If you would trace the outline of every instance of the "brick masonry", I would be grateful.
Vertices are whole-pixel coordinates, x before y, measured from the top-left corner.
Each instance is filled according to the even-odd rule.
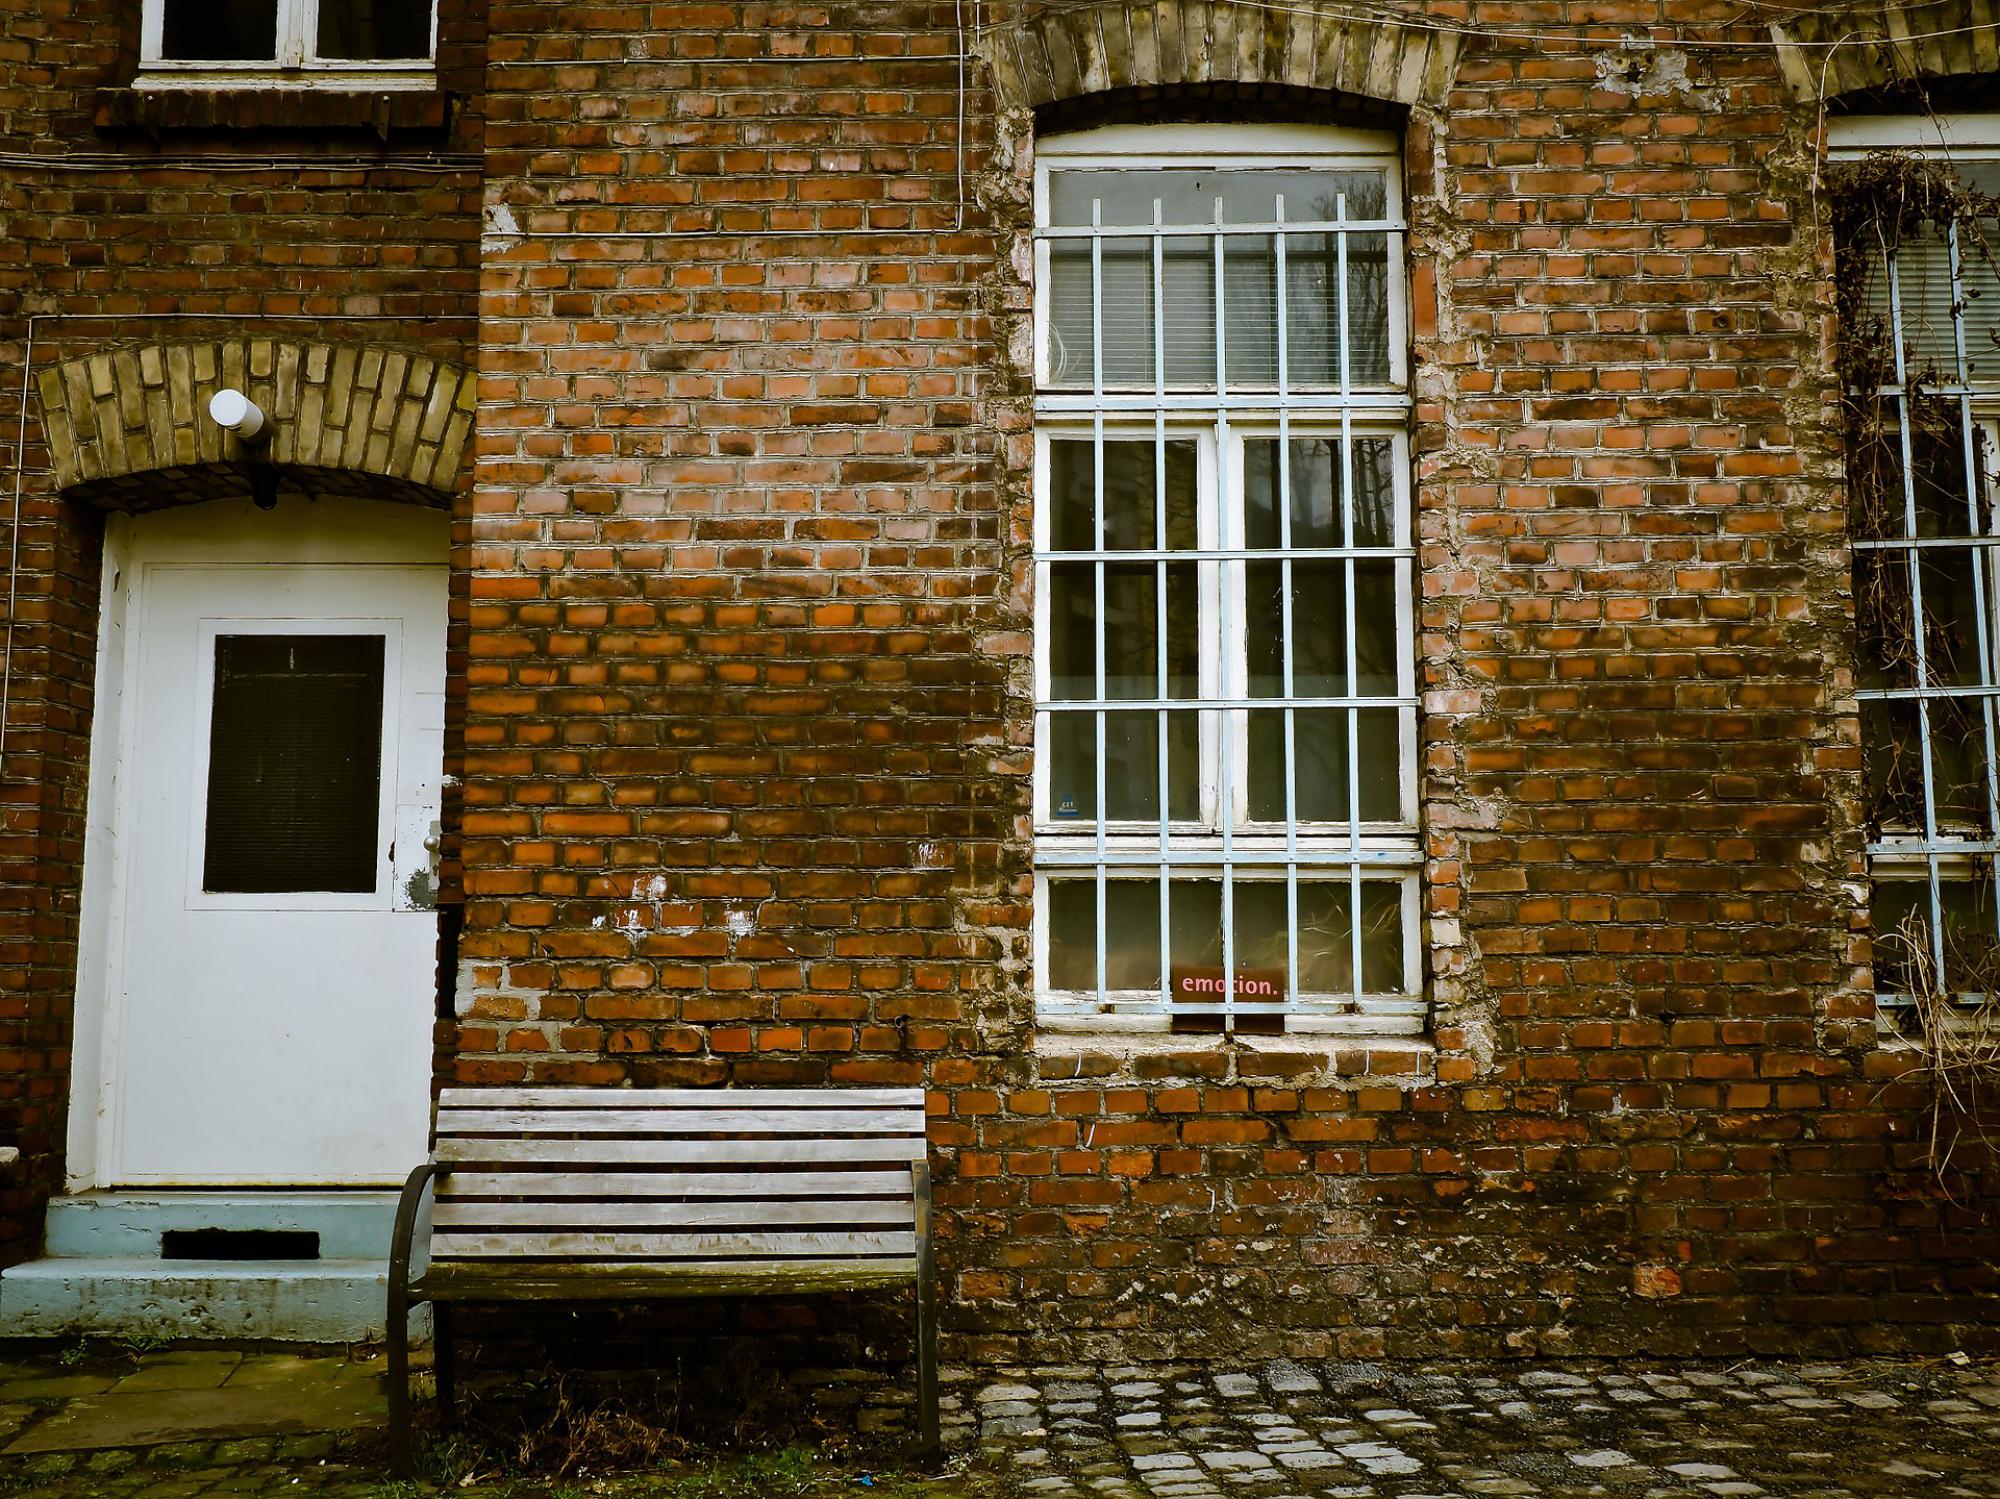
[[[1814,39],[1718,3],[1469,6],[1472,39],[1241,5],[494,4],[445,26],[465,96],[446,144],[481,161],[456,177],[390,135],[380,164],[278,181],[124,165],[105,178],[5,167],[0,285],[22,311],[325,311],[306,343],[382,343],[341,313],[464,318],[482,209],[476,333],[411,327],[401,347],[479,371],[460,551],[463,922],[450,1075],[462,1083],[930,1085],[951,1332],[963,1357],[1797,1350],[1995,1343],[1993,1171],[1976,1160],[1947,1193],[1928,1166],[1921,1088],[1873,1028],[1826,237],[1816,221],[1819,111],[1796,66]],[[1186,1038],[1149,1044],[1036,1034],[1029,987],[1031,713],[1026,232],[1036,112],[1045,124],[1162,117],[1402,118],[1411,233],[1431,1034],[1422,1047]],[[57,1174],[94,584],[83,509],[57,494],[35,430],[9,787],[1,1118],[29,1157],[5,1201],[21,1243]],[[121,64],[55,0],[0,93],[0,118],[55,96],[30,139],[80,151]],[[68,329],[51,362],[167,342],[155,329]],[[1962,45],[1875,49],[1938,73],[1979,65],[1992,25]],[[105,255],[163,220],[185,261]],[[185,204],[222,193],[245,201],[227,231]],[[338,256],[309,256],[305,226],[341,225]],[[350,150],[332,123],[288,149]]]

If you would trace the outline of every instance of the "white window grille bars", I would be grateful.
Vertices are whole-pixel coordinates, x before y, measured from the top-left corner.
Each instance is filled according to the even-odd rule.
[[[1911,350],[1938,345],[1937,330],[1909,327],[1903,254],[1891,247],[1882,258],[1887,318],[1894,349],[1892,380],[1875,393],[1893,414],[1894,461],[1900,477],[1901,505],[1890,534],[1856,536],[1857,574],[1864,585],[1890,590],[1891,602],[1873,605],[1899,640],[1862,668],[1881,685],[1860,687],[1870,776],[1881,804],[1868,850],[1873,880],[1878,1003],[1891,1010],[1911,1006],[1913,973],[1927,967],[1931,987],[1966,1005],[1982,1001],[1995,974],[1981,955],[2000,951],[2000,903],[1993,898],[2000,848],[2000,632],[1995,427],[1983,411],[2000,398],[2000,382],[1977,378],[1967,329],[1968,276],[1960,227],[1953,222],[1941,230],[1950,301],[1927,312],[1949,317],[1948,374],[1941,381],[1911,367]],[[1924,439],[1914,403],[1920,398],[1956,408],[1956,432],[1940,444]],[[1914,747],[1917,821],[1895,815],[1900,763]],[[1945,648],[1969,624],[1972,638],[1968,661]],[[1919,240],[1915,252],[1934,261],[1938,244]],[[1928,952],[1903,951],[1913,939],[1926,943]],[[1906,665],[1896,664],[1897,646],[1909,652]]]
[[[1157,196],[1148,227],[1107,226],[1095,199],[1089,225],[1042,225],[1037,235],[1039,329],[1044,355],[1038,411],[1037,975],[1043,1015],[1199,1016],[1233,1030],[1247,1016],[1290,1015],[1295,1028],[1411,1033],[1422,1027],[1415,771],[1414,563],[1404,447],[1409,400],[1401,385],[1399,275],[1405,226],[1397,216],[1350,217],[1345,193],[1335,194],[1332,217],[1289,218],[1282,194],[1269,221],[1230,222],[1218,191],[1212,223],[1169,223]],[[1298,242],[1332,244],[1338,376],[1331,389],[1297,388],[1292,375],[1289,254]],[[1151,389],[1113,389],[1106,372],[1106,247],[1140,241],[1151,278]],[[1205,242],[1212,263],[1213,372],[1203,389],[1168,377],[1168,254]],[[1090,280],[1090,389],[1049,389],[1049,251],[1064,241],[1088,244]],[[1276,380],[1261,390],[1231,376],[1230,255],[1232,245],[1269,250]],[[1107,570],[1146,564],[1153,570],[1152,695],[1109,681]],[[1365,234],[1384,246],[1390,383],[1365,389],[1355,380],[1349,244]],[[1283,881],[1283,997],[1240,993],[1239,893]],[[1115,888],[1124,880],[1151,880],[1157,896],[1157,990],[1146,994],[1114,983],[1112,959]],[[1052,579],[1073,568],[1089,568],[1091,681],[1084,695],[1055,691],[1050,653]],[[1338,826],[1300,816],[1300,715],[1333,714],[1344,736],[1345,818]],[[1298,587],[1303,572],[1320,581],[1330,564],[1338,581],[1339,692],[1300,690]],[[1151,436],[1152,546],[1115,545],[1107,533],[1106,453]],[[1115,817],[1107,751],[1114,719],[1153,716],[1155,826]],[[1332,447],[1338,538],[1317,546],[1295,535],[1294,444],[1300,438]],[[1324,951],[1301,958],[1301,886],[1321,899],[1334,884],[1345,886],[1345,993],[1309,993],[1308,969],[1328,970]],[[1088,547],[1063,546],[1051,523],[1052,445],[1088,438],[1092,499]],[[1254,691],[1248,656],[1247,570],[1275,565],[1278,573],[1278,691]],[[1206,902],[1175,897],[1213,885],[1222,993],[1192,1002],[1172,990],[1177,941],[1207,917]],[[1093,796],[1085,827],[1058,823],[1050,768],[1065,719],[1087,721]],[[1393,690],[1364,691],[1362,567],[1387,568],[1395,657]],[[1283,816],[1274,830],[1250,806],[1251,716],[1274,713],[1281,719]],[[1056,900],[1088,888],[1092,951],[1087,992],[1056,982]],[[1393,811],[1371,820],[1363,780],[1363,713],[1395,716]],[[1358,535],[1357,451],[1365,443],[1387,448],[1392,518],[1386,535]],[[1249,443],[1275,448],[1277,544],[1254,546],[1246,532]],[[1168,603],[1190,571],[1197,581],[1200,654],[1194,692],[1174,680]],[[1200,456],[1195,536],[1174,535],[1168,448],[1191,442]],[[1193,717],[1200,772],[1199,810],[1176,805],[1175,719]],[[1396,951],[1387,963],[1366,952],[1371,893],[1374,905]],[[1374,968],[1388,969],[1389,982],[1369,987]]]

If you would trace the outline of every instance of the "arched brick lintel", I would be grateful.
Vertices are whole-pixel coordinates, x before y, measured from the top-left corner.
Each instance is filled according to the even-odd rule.
[[[41,370],[37,380],[52,466],[59,488],[111,500],[147,475],[174,475],[212,464],[235,470],[248,458],[299,469],[364,475],[446,494],[460,487],[477,398],[473,372],[458,365],[382,346],[245,337],[201,342],[126,346],[74,358]],[[206,406],[216,390],[240,388],[264,410],[272,425],[270,441],[251,451],[209,418]]]
[[[1135,6],[1127,0],[1103,0],[1099,3],[1050,9],[987,32],[981,40],[1003,107],[1033,107],[1116,90],[1222,84],[1277,85],[1336,92],[1409,106],[1442,103],[1451,84],[1459,39],[1454,33],[1318,14],[1305,7],[1262,10],[1210,0],[1164,0]]]
[[[1907,7],[1894,0],[1871,0],[1791,18],[1770,28],[1787,81],[1801,101],[1814,102],[1903,83],[2000,73],[2000,5],[1994,0],[1941,0]]]

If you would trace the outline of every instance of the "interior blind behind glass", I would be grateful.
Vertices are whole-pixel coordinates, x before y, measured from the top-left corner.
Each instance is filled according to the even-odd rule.
[[[1388,206],[1385,171],[1094,169],[1050,173],[1050,223],[1057,227],[1091,226],[1151,229],[1157,201],[1161,223],[1181,227],[1216,222],[1218,197],[1225,224],[1273,223],[1282,196],[1286,222],[1331,222],[1342,207],[1347,221],[1381,220]],[[1339,384],[1340,275],[1338,238],[1330,234],[1287,235],[1285,278],[1290,383],[1307,387]],[[1163,241],[1159,274],[1166,383],[1175,386],[1215,384],[1215,237],[1169,236]],[[1155,380],[1152,237],[1105,234],[1100,257],[1104,382],[1111,387],[1150,386]],[[1223,285],[1228,384],[1276,385],[1277,250],[1274,236],[1231,236],[1224,241]],[[1092,260],[1088,239],[1057,239],[1050,244],[1050,380],[1054,385],[1085,386],[1093,380]],[[1348,376],[1355,386],[1388,383],[1388,235],[1380,231],[1347,234]]]

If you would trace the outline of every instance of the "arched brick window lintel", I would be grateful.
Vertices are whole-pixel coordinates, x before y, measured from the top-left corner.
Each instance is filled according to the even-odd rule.
[[[1234,84],[1320,91],[1408,107],[1441,103],[1451,82],[1459,40],[1455,33],[1312,13],[1302,8],[1262,11],[1204,0],[1154,7],[1108,1],[1047,11],[989,30],[980,40],[1004,107],[1040,109],[1084,96],[1133,90],[1182,89]]]
[[[1830,101],[1849,95],[1877,93],[1903,86],[2000,74],[2000,23],[1990,0],[1938,0],[1913,7],[1896,0],[1865,0],[1799,15],[1769,26],[1784,74],[1795,95],[1805,102]]]

